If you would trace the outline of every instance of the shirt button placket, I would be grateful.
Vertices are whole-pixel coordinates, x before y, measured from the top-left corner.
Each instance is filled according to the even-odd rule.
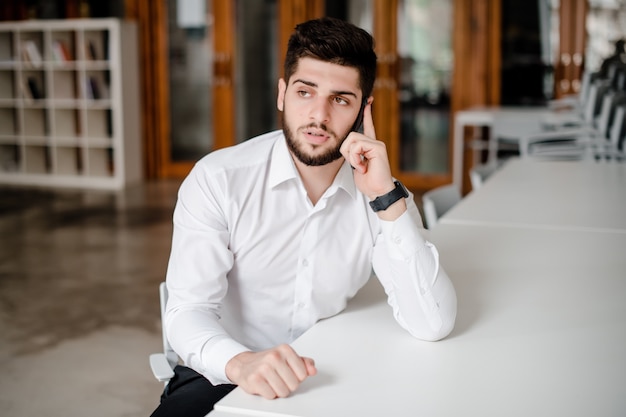
[[[314,216],[310,216],[305,224],[302,235],[302,239],[300,243],[299,260],[297,268],[294,298],[293,302],[294,308],[292,319],[292,332],[299,334],[306,330],[312,320],[309,309],[311,300],[313,273],[314,246],[317,239],[317,232],[318,226]]]

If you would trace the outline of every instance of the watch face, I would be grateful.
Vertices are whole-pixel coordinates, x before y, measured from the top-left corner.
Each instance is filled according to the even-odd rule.
[[[395,181],[396,185],[400,187],[401,187],[403,194],[404,198],[407,198],[409,195],[408,191],[404,185],[400,182],[399,181]]]

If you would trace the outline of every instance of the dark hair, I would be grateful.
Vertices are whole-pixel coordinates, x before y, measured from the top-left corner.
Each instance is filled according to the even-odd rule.
[[[371,95],[376,75],[376,55],[374,51],[374,41],[372,36],[364,30],[346,21],[328,17],[312,20],[297,25],[289,40],[284,65],[284,77],[287,84],[292,75],[296,72],[299,59],[308,57],[344,66],[356,68],[360,76],[360,86],[364,100]]]

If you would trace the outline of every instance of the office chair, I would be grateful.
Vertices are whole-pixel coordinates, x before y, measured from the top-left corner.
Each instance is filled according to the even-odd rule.
[[[162,332],[163,352],[151,354],[149,358],[151,369],[156,379],[167,385],[172,377],[174,376],[174,367],[179,363],[179,358],[170,345],[167,336],[164,322],[164,318],[168,295],[166,283],[162,282],[159,286],[161,320]]]
[[[626,104],[617,106],[615,112],[614,119],[609,131],[608,143],[594,144],[594,156],[597,161],[613,161],[617,162],[626,161],[626,150],[623,143],[626,141]]]
[[[469,174],[472,190],[476,190],[480,188],[483,184],[486,179],[490,176],[502,165],[501,162],[496,160],[496,161],[479,164],[474,166],[469,170]]]
[[[590,87],[594,81],[600,78],[600,73],[597,71],[593,71],[585,70],[582,75],[580,88],[578,93],[570,95],[557,99],[550,100],[548,103],[548,107],[554,110],[572,109],[579,113],[582,113],[588,98]]]
[[[623,136],[623,110],[619,110],[626,104],[626,94],[622,92],[609,92],[603,98],[599,115],[595,119],[594,126],[586,126],[574,129],[562,129],[530,135],[520,139],[520,158],[526,158],[531,157],[537,159],[566,160],[590,160],[604,158],[619,158],[620,149]]]
[[[449,184],[435,188],[423,194],[422,199],[426,227],[431,230],[438,222],[439,218],[455,205],[462,199],[460,192],[457,186],[453,184]]]

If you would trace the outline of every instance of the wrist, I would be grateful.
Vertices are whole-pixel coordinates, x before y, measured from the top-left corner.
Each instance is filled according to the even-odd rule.
[[[406,202],[404,199],[400,199],[390,206],[385,210],[380,211],[376,212],[377,216],[384,221],[394,221],[400,217],[400,216],[406,212],[407,208]]]
[[[236,355],[229,360],[226,364],[225,369],[225,375],[232,383],[236,383],[239,378],[245,357],[247,355],[251,353],[250,351],[246,351]]]
[[[397,202],[401,200],[404,202],[404,199],[409,196],[408,190],[404,186],[403,184],[398,181],[394,181],[394,187],[387,192],[378,196],[372,200],[369,203],[373,211],[379,213],[379,212],[388,210],[392,205],[396,205]],[[402,205],[406,210],[406,202]]]

